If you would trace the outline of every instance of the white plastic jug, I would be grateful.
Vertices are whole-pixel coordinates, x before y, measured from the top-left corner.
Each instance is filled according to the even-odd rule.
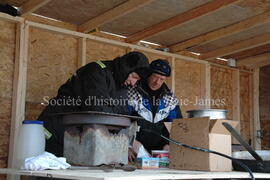
[[[37,156],[45,151],[45,136],[43,126],[43,121],[25,120],[24,120],[21,127],[19,132],[18,143],[16,147],[16,168],[20,168],[26,158]]]

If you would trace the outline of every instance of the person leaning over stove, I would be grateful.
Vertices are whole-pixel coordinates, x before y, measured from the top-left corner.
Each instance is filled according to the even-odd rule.
[[[63,156],[64,127],[62,121],[62,116],[55,116],[56,113],[90,111],[95,111],[119,114],[128,114],[128,107],[127,103],[117,105],[106,103],[102,104],[96,103],[96,100],[116,100],[127,99],[128,86],[134,86],[137,81],[141,78],[144,73],[145,69],[148,69],[149,65],[147,57],[142,53],[134,51],[114,59],[105,61],[101,60],[89,63],[77,70],[75,74],[62,85],[58,90],[57,96],[47,101],[46,102],[46,107],[37,119],[44,122],[44,126],[47,130],[48,134],[52,134],[46,141],[46,151],[50,152],[57,156]],[[64,104],[61,102],[73,102],[74,98],[79,103],[73,104]]]
[[[158,134],[161,134],[169,138],[169,132],[165,126],[164,122],[171,122],[177,118],[182,118],[181,111],[179,105],[179,101],[165,83],[167,77],[169,77],[171,73],[171,69],[169,64],[167,60],[159,59],[153,61],[150,65],[150,74],[147,79],[141,79],[137,86],[131,87],[130,86],[128,94],[129,102],[129,110],[130,114],[135,115],[139,114],[144,119],[137,122],[140,128],[132,147],[129,148],[129,161],[132,161],[135,157],[136,153],[141,145],[151,154],[151,150],[169,150],[168,142],[162,138],[150,132],[145,131],[143,130],[148,130],[153,131]]]

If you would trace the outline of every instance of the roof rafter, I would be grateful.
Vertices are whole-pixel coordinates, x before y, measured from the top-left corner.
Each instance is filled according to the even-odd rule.
[[[200,56],[201,59],[205,60],[209,60],[214,58],[221,57],[238,52],[248,49],[264,45],[270,43],[270,33],[268,33],[258,36],[245,40],[231,44],[227,46],[207,52],[201,55]]]
[[[174,45],[170,46],[171,52],[177,52],[185,49],[186,48],[191,47],[195,45],[200,45],[208,43],[218,39],[226,37],[242,31],[245,30],[252,28],[255,26],[260,25],[264,23],[266,23],[270,21],[270,10],[266,12],[258,15],[228,26],[219,29],[190,39]]]
[[[146,5],[152,2],[154,0],[129,0],[125,2],[116,7],[115,7],[108,11],[98,16],[79,26],[78,29],[81,32],[87,32],[101,25],[113,20],[133,11]]]
[[[223,57],[226,59],[231,58],[238,59],[236,60],[241,59],[242,59],[252,56],[254,56],[268,52],[270,52],[270,44],[265,44],[267,45],[260,46],[250,49],[246,50],[233,54]]]
[[[22,16],[23,15],[29,14],[35,11],[46,4],[52,0],[29,0],[23,4],[22,5],[20,8],[20,12]]]
[[[264,67],[262,66],[270,65],[270,53],[264,53],[266,54],[262,54],[257,56],[247,58],[240,60],[237,61],[237,66],[248,66],[253,68]]]
[[[198,17],[204,16],[218,9],[223,8],[234,3],[241,1],[242,0],[228,0],[224,1],[218,0],[212,0],[212,1],[195,8],[183,13],[177,15],[164,21],[147,28],[130,36],[126,39],[126,42],[131,43],[150,37],[156,34],[169,29],[177,25],[193,20]]]

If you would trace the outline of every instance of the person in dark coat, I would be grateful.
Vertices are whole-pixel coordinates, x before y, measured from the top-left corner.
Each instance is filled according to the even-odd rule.
[[[150,65],[150,69],[151,71],[149,76],[146,80],[142,79],[138,85],[129,88],[129,94],[128,92],[129,100],[129,110],[132,115],[139,115],[145,119],[139,120],[138,123],[140,129],[136,137],[136,141],[133,143],[135,147],[134,148],[130,147],[129,154],[129,160],[132,161],[135,157],[136,152],[141,145],[151,154],[151,150],[168,150],[168,142],[155,134],[161,134],[165,136],[165,137],[169,137],[169,132],[165,126],[164,122],[171,122],[177,118],[182,118],[181,111],[179,105],[179,101],[165,83],[167,77],[169,77],[171,73],[171,69],[167,60],[158,59],[153,61]],[[150,132],[148,131],[153,131],[154,133]]]
[[[118,104],[122,100],[127,99],[127,86],[134,86],[135,84],[141,77],[149,65],[147,57],[143,54],[139,52],[131,52],[112,60],[92,62],[78,69],[74,75],[69,79],[59,88],[57,96],[51,99],[45,97],[43,103],[46,107],[37,120],[43,121],[47,137],[45,150],[58,156],[63,156],[64,127],[62,123],[62,116],[53,115],[56,113],[90,111],[95,111],[122,114],[128,114],[127,103]],[[119,102],[114,103],[115,101]]]

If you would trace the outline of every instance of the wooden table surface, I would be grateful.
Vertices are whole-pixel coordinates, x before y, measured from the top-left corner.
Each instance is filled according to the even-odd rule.
[[[120,180],[124,179],[133,180],[168,179],[213,179],[236,178],[250,178],[249,174],[245,172],[214,172],[192,171],[165,169],[138,170],[132,172],[128,172],[121,170],[116,169],[111,172],[105,172],[102,170],[69,170],[71,169],[63,170],[54,170],[32,171],[18,170],[14,169],[0,168],[0,174],[13,174],[31,176],[51,177],[56,178],[74,179],[89,180]],[[270,179],[270,173],[254,173],[255,178],[266,178]]]

